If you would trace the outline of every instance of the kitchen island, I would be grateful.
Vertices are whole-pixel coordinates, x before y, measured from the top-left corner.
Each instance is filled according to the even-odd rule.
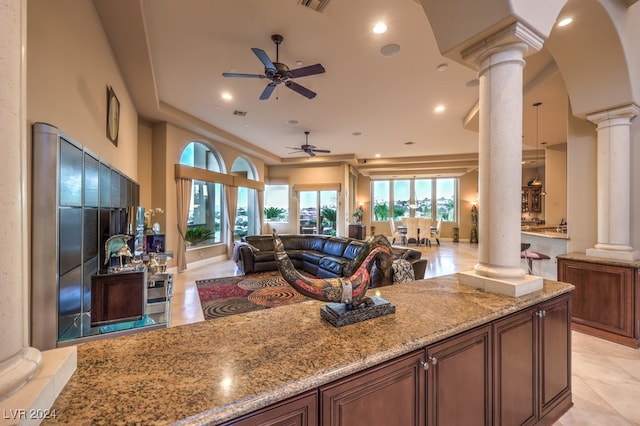
[[[571,406],[570,366],[570,297],[573,285],[545,280],[543,290],[517,298],[483,292],[458,283],[457,274],[379,288],[375,293],[396,306],[397,313],[337,329],[320,319],[321,301],[311,301],[139,334],[79,344],[77,370],[53,405],[56,416],[43,424],[219,424],[255,413],[245,424],[258,424],[259,420],[289,413],[305,425],[331,415],[329,408],[338,403],[344,415],[401,415],[411,416],[411,422],[421,422],[427,416],[478,414],[488,421],[507,422],[506,415],[522,414],[518,421],[542,422],[557,418]],[[466,385],[455,391],[460,396],[450,403],[463,404],[466,410],[441,410],[432,404],[437,393],[462,378]],[[345,398],[345,389],[362,386],[366,412],[362,413]],[[447,375],[460,375],[446,380]]]
[[[543,226],[522,226],[521,231],[521,242],[530,244],[530,251],[542,253],[548,255],[549,259],[533,261],[533,275],[541,276],[546,279],[557,280],[557,256],[563,254],[567,253],[569,237],[565,228]],[[527,270],[526,260],[523,258],[521,264],[523,269]],[[565,230],[563,232],[559,229]]]

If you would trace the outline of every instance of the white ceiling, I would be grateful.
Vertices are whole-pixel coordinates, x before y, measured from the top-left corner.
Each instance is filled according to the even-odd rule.
[[[464,84],[477,78],[475,71],[443,57],[439,52],[427,18],[421,6],[413,0],[332,0],[321,13],[298,4],[298,0],[257,1],[253,0],[143,0],[139,2],[94,0],[119,62],[126,60],[136,64],[119,64],[142,117],[152,120],[167,120],[167,111],[180,111],[188,116],[175,114],[168,121],[200,121],[230,134],[218,139],[259,156],[270,164],[306,161],[306,154],[291,154],[291,148],[305,143],[304,131],[309,131],[309,143],[332,153],[321,161],[347,159],[372,176],[391,175],[405,167],[412,175],[445,174],[458,175],[477,167],[477,113],[478,87]],[[523,150],[536,149],[536,120],[534,102],[544,102],[539,110],[538,142],[561,143],[566,142],[567,97],[563,82],[550,56],[544,51],[527,58],[525,72]],[[277,48],[270,39],[275,32],[285,37],[279,51],[279,60],[292,68],[322,63],[327,73],[295,79],[298,83],[318,93],[311,101],[281,84],[266,102],[258,99],[268,80],[221,77],[223,72],[259,74],[265,72],[263,66],[250,48],[262,48],[274,62]],[[403,47],[398,55],[387,57],[380,55],[380,49],[391,42]],[[370,30],[379,21],[387,23],[388,31],[380,36]],[[445,113],[436,114],[433,109],[440,104],[446,107]],[[234,98],[228,102],[221,98],[223,92],[229,92]],[[437,70],[439,64],[447,64],[446,72]],[[234,115],[234,111],[247,112],[245,117]],[[133,86],[154,86],[145,91]],[[126,14],[127,26],[119,19]]]

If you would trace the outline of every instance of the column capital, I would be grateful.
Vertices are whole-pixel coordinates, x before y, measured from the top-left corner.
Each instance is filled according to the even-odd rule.
[[[516,22],[492,34],[461,52],[463,61],[477,68],[487,57],[496,53],[510,49],[517,49],[521,51],[523,57],[536,52],[542,48],[544,40],[535,32],[520,22]]]
[[[608,121],[615,119],[628,119],[630,123],[630,121],[635,117],[640,114],[640,107],[635,104],[627,105],[593,113],[586,116],[587,119],[595,124],[599,125]]]

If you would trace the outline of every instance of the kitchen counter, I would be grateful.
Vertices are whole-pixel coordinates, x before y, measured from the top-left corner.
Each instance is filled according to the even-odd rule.
[[[557,227],[539,226],[527,225],[521,227],[521,231],[523,234],[541,236],[541,237],[567,240],[570,238],[566,232],[558,232]]]
[[[320,308],[325,304],[315,300],[165,329],[82,344],[78,345],[78,368],[52,407],[57,416],[46,420],[43,424],[67,423],[76,424],[214,424],[234,418],[407,353],[573,290],[570,284],[544,280],[544,290],[517,298],[484,292],[458,283],[457,274],[379,288],[375,293],[396,306],[397,313],[336,329],[320,318]]]

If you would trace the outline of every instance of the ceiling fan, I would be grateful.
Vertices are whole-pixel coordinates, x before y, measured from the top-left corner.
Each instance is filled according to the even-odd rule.
[[[326,68],[321,64],[317,64],[291,70],[287,65],[279,62],[279,46],[283,40],[283,35],[275,34],[270,37],[276,45],[276,61],[272,62],[266,53],[262,50],[258,48],[251,48],[253,52],[263,64],[265,68],[264,74],[223,73],[223,77],[250,78],[268,79],[272,81],[267,85],[260,96],[259,100],[264,100],[268,99],[275,88],[282,83],[287,87],[300,94],[312,100],[317,94],[309,89],[293,81],[291,79],[324,73]]]
[[[308,144],[308,139],[309,131],[305,131],[305,143],[298,148],[292,147],[287,147],[287,148],[295,150],[289,154],[303,152],[307,154],[312,157],[317,155],[315,153],[329,153],[332,151],[323,149],[318,149],[313,145]]]

